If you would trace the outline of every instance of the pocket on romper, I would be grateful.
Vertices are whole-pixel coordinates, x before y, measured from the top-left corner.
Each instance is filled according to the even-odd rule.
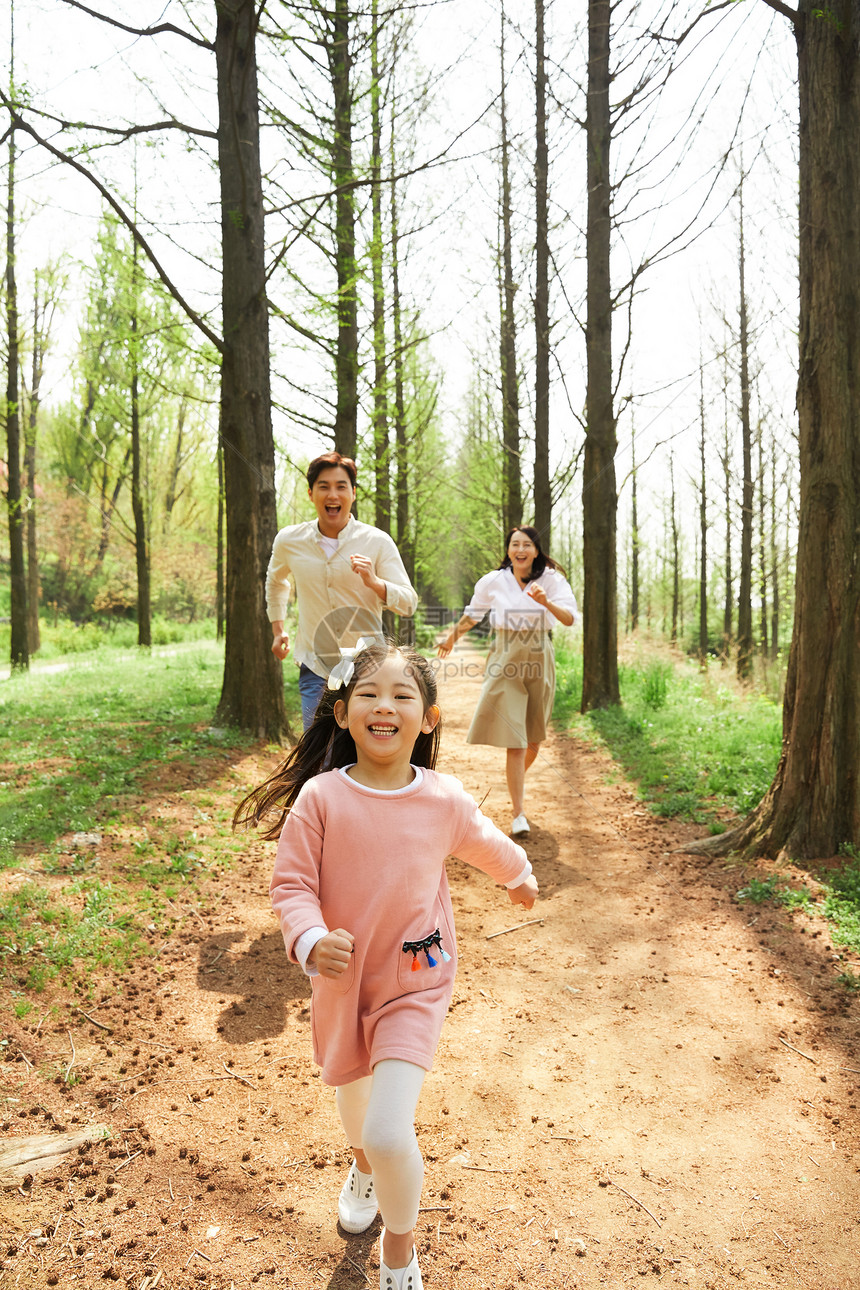
[[[454,938],[446,911],[441,906],[436,909],[436,921],[429,927],[414,928],[402,943],[398,966],[398,984],[404,993],[431,988],[452,977],[456,969],[456,962]]]

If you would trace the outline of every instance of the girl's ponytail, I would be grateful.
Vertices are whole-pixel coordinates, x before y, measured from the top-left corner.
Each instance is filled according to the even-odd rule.
[[[306,730],[283,762],[269,779],[245,797],[237,808],[233,818],[233,827],[240,825],[255,826],[274,811],[278,812],[276,821],[268,823],[262,836],[267,839],[277,839],[288,814],[304,784],[322,771],[348,765],[356,760],[355,744],[348,730],[342,729],[334,718],[334,704],[342,695],[341,691],[326,688],[321,696],[312,725]]]

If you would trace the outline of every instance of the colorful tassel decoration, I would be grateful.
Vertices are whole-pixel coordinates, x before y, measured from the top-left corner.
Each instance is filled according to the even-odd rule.
[[[428,966],[433,967],[437,966],[437,960],[433,958],[428,950],[426,954]]]
[[[442,957],[445,962],[451,962],[451,956],[440,946]]]
[[[414,972],[420,970],[422,966],[416,955],[413,959],[413,962],[410,970]]]

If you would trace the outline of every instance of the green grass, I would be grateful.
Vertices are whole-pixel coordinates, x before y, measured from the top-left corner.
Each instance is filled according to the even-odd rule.
[[[231,834],[230,813],[215,807],[204,785],[196,811],[203,833],[146,815],[152,777],[158,776],[157,793],[170,792],[172,770],[216,755],[219,763],[251,745],[248,735],[211,726],[223,678],[223,645],[211,640],[190,640],[161,653],[105,647],[72,657],[63,671],[32,670],[0,682],[0,868],[18,868],[24,880],[0,897],[0,970],[28,991],[38,992],[60,974],[65,981],[95,978],[109,966],[120,973],[138,956],[153,953],[161,929],[174,919],[166,903],[177,898],[192,899],[205,882],[233,864],[243,844]],[[143,833],[132,848],[132,857],[102,876],[102,854],[96,846],[69,847],[68,834],[105,833],[122,823]],[[285,675],[287,712],[298,712],[297,670],[287,667]]]
[[[763,878],[753,878],[736,893],[736,901],[759,905],[770,902],[788,909],[800,909],[804,912],[822,917],[830,924],[832,942],[860,955],[860,864],[853,859],[841,869],[816,876],[822,891],[817,897],[804,887],[793,886],[790,878],[780,873],[773,873]],[[853,980],[860,986],[860,980],[847,970],[842,984],[854,990]]]
[[[558,683],[554,716],[557,726],[569,728],[582,737],[598,740],[639,788],[640,795],[658,816],[677,816],[707,826],[714,833],[724,830],[719,816],[730,810],[741,817],[755,808],[772,781],[780,754],[782,718],[780,706],[762,695],[733,692],[721,679],[719,664],[703,675],[694,663],[672,663],[655,657],[618,669],[623,706],[581,715],[582,657],[561,645],[557,650]],[[821,917],[828,922],[833,943],[860,954],[860,849],[849,845],[842,848],[847,862],[842,869],[815,874],[821,890],[818,896],[779,873],[752,878],[735,894],[738,902],[759,905],[766,902]],[[850,990],[860,988],[860,978],[846,970],[840,983]]]
[[[213,730],[209,724],[218,699],[223,668],[222,648],[214,642],[199,642],[175,655],[118,657],[106,649],[61,673],[32,672],[0,683],[0,863],[13,863],[16,849],[23,844],[46,845],[65,832],[89,832],[117,815],[125,795],[135,791],[154,768],[198,756],[217,747],[240,747],[248,741],[236,732]]]
[[[622,706],[579,715],[582,684],[582,658],[562,647],[557,651],[558,684],[554,716],[557,723],[588,737],[597,737],[630,777],[637,781],[641,796],[657,814],[667,817],[679,816],[721,831],[719,813],[729,809],[743,815],[757,805],[773,778],[781,746],[781,709],[766,697],[738,695],[721,683],[718,666],[703,676],[693,664],[672,664],[660,659],[619,667]]]

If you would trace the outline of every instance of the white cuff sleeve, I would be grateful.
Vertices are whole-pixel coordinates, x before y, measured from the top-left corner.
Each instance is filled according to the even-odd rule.
[[[531,875],[533,871],[531,863],[527,860],[524,867],[519,876],[505,884],[506,888],[509,890],[519,887]]]
[[[314,966],[308,967],[307,960],[309,955],[320,939],[327,935],[327,930],[324,926],[310,928],[299,936],[294,944],[293,951],[295,957],[305,974],[310,977],[318,975],[318,969]]]

